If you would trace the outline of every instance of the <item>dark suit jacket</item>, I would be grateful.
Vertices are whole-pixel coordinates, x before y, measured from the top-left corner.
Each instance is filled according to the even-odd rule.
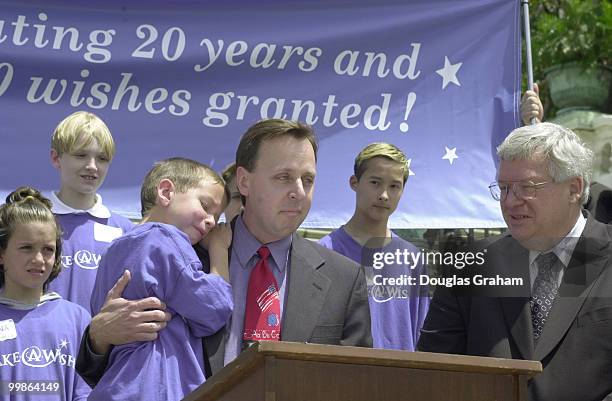
[[[281,339],[286,341],[371,347],[372,343],[370,324],[370,316],[364,270],[353,261],[337,253],[294,234],[293,237],[287,281],[287,293],[282,322]],[[87,346],[88,333],[86,332],[80,346],[76,369],[91,386],[98,382],[106,367],[107,358],[96,357]],[[223,329],[217,333],[204,339],[206,372],[209,376],[222,368],[224,360],[224,348],[227,331]],[[206,259],[206,255],[198,253],[201,258]]]
[[[612,189],[598,182],[593,182],[590,186],[590,195],[587,203],[584,207],[599,221],[608,224],[612,222]]]
[[[601,401],[612,389],[612,227],[600,223],[589,217],[584,232],[577,245],[565,273],[556,299],[538,343],[534,347],[529,299],[530,287],[521,294],[514,293],[507,297],[457,296],[457,289],[437,288],[421,333],[417,350],[424,351],[531,360],[542,362],[543,372],[529,382],[530,399],[540,401]],[[523,277],[529,287],[528,251],[506,234],[487,246],[488,267],[503,276]]]

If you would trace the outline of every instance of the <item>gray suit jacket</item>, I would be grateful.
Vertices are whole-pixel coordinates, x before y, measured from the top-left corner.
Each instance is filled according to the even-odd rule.
[[[294,234],[293,235],[286,302],[282,321],[281,336],[283,341],[306,342],[321,344],[344,345],[368,347],[372,346],[370,323],[370,316],[364,270],[351,260],[337,253]],[[227,330],[223,330],[205,339],[205,346],[209,361],[210,373],[214,373],[223,367],[224,347]]]
[[[528,251],[507,234],[487,245],[488,268],[493,273],[508,277],[523,277],[528,287],[513,294],[507,293],[495,297],[458,295],[457,290],[439,287],[436,291],[417,347],[421,351],[462,354],[541,361],[544,371],[529,382],[530,399],[540,401],[600,401],[612,391],[612,227],[600,223],[589,217],[584,231],[565,271],[559,293],[547,320],[540,341],[534,346],[529,300],[530,286],[528,267]]]

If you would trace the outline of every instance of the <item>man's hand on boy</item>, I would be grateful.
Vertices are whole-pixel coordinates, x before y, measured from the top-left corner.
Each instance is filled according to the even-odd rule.
[[[163,329],[171,318],[171,314],[165,311],[165,304],[155,297],[151,297],[132,301],[121,298],[123,291],[130,279],[130,272],[126,270],[113,287],[109,291],[105,302],[100,312],[93,317],[89,327],[90,346],[95,353],[103,355],[107,353],[112,345],[117,345],[140,341],[150,341],[156,339],[159,331]]]

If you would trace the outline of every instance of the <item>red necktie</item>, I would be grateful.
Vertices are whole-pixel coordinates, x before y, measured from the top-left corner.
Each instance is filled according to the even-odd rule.
[[[261,246],[257,252],[260,258],[256,265],[251,272],[249,280],[247,293],[244,325],[243,340],[248,341],[279,341],[281,332],[280,317],[280,303],[278,287],[277,283],[270,269],[268,262],[270,251],[267,247]]]

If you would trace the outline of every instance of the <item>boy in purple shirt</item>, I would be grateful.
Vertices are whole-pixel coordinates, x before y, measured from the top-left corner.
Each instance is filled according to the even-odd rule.
[[[165,302],[172,318],[154,341],[132,343],[114,347],[109,358],[109,365],[102,378],[91,393],[89,400],[156,400],[165,401],[180,400],[205,381],[202,342],[201,338],[215,333],[226,324],[233,307],[232,293],[228,280],[228,250],[231,240],[230,226],[220,225],[211,232],[229,199],[222,178],[206,165],[188,159],[172,158],[157,163],[145,178],[141,191],[143,223],[113,242],[102,259],[91,300],[91,307],[95,314],[102,308],[108,292],[125,270],[130,270],[131,278],[123,293],[125,299],[138,299],[154,296]],[[210,274],[205,273],[192,245],[201,242],[204,236],[210,253]]]
[[[375,348],[415,350],[420,330],[428,310],[429,302],[427,288],[419,285],[419,276],[426,273],[424,267],[418,263],[382,263],[381,255],[396,255],[397,251],[418,256],[418,250],[413,244],[398,237],[388,228],[388,219],[395,210],[403,192],[409,173],[409,163],[404,154],[396,146],[385,143],[373,143],[364,148],[356,157],[354,167],[354,175],[350,177],[350,185],[356,194],[356,204],[354,214],[346,224],[320,240],[320,244],[336,251],[364,266],[366,270],[373,342]],[[412,282],[408,282],[408,277],[413,277]]]
[[[57,279],[51,284],[50,289],[58,293],[63,297],[80,305],[90,312],[90,299],[100,259],[112,240],[120,236],[134,226],[128,219],[113,213],[104,205],[97,191],[104,181],[111,161],[115,153],[115,146],[111,133],[103,121],[92,113],[81,111],[72,114],[61,121],[54,131],[51,144],[51,161],[53,166],[59,170],[61,183],[59,192],[50,193],[54,212],[63,231],[63,251],[61,257],[62,271]]]

